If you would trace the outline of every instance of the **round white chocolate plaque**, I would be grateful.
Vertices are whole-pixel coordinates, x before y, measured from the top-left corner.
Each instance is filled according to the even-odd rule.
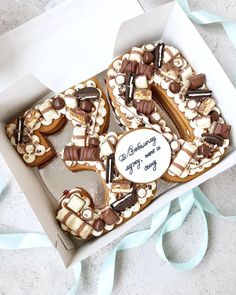
[[[151,182],[161,177],[165,173],[168,168],[170,164],[171,158],[171,150],[169,144],[165,138],[159,133],[152,129],[146,128],[141,128],[129,132],[122,137],[119,141],[116,147],[115,158],[115,163],[118,170],[121,175],[125,178],[133,182],[138,183],[146,183]]]

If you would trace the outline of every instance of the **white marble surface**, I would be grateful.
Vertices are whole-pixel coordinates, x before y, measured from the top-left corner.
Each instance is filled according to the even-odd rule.
[[[219,294],[230,295],[236,293],[236,276],[235,272],[236,264],[236,246],[235,223],[225,221],[208,216],[209,230],[209,247],[205,259],[196,269],[186,272],[177,271],[161,260],[155,253],[152,241],[137,249],[125,251],[119,254],[117,258],[116,277],[113,294],[132,295],[160,294],[165,295],[169,294],[180,295]],[[0,295],[31,294],[66,294],[74,280],[72,271],[64,268],[56,251],[52,249],[38,249],[18,251],[0,250]],[[0,232],[5,233],[23,231],[32,231],[41,232],[42,229],[30,207],[16,183],[7,170],[1,157],[0,159],[0,177],[4,174],[9,179],[9,183],[0,200]],[[64,0],[0,0],[0,34],[13,28],[39,14]],[[198,215],[194,210],[189,216],[183,226],[175,233],[169,235],[165,240],[168,256],[180,262],[194,254],[201,239],[201,221]],[[236,166],[224,173],[206,182],[202,188],[212,202],[225,214],[236,214]],[[218,25],[212,25],[197,28],[231,79],[236,73],[236,51],[224,33],[223,29]],[[81,282],[80,294],[96,294],[96,289],[99,271],[103,261],[117,242],[105,247],[83,262],[83,271]],[[236,0],[199,0],[190,0],[192,9],[207,9],[219,14],[232,18],[236,15]],[[166,0],[140,0],[145,10],[166,2]],[[148,225],[149,219],[137,227],[140,228]]]

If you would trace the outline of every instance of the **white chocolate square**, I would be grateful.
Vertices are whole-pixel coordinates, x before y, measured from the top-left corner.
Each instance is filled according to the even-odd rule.
[[[65,223],[68,228],[69,228],[75,232],[77,231],[82,224],[83,222],[79,217],[73,214],[67,219],[67,221]]]
[[[67,208],[61,208],[58,213],[56,217],[56,219],[60,221],[61,223],[62,221],[66,215],[70,212]]]
[[[137,76],[135,79],[135,87],[137,88],[141,88],[145,89],[148,88],[148,84],[147,77],[144,75],[139,75],[141,76]]]
[[[77,213],[82,209],[85,204],[85,201],[82,199],[81,199],[79,194],[75,193],[71,196],[71,197],[67,205],[68,209],[69,208],[76,213]]]
[[[105,141],[105,142],[101,144],[100,149],[101,155],[104,156],[108,156],[113,153],[114,153],[115,150],[113,145],[108,141]]]
[[[83,228],[79,234],[83,239],[86,239],[88,237],[92,230],[92,227],[88,224],[86,224]]]

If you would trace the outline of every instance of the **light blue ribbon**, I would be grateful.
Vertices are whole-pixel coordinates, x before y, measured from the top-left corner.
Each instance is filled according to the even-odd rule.
[[[165,220],[169,213],[170,203],[158,210],[153,216],[150,228],[129,234],[122,239],[118,244],[112,251],[105,261],[102,268],[98,285],[98,295],[106,295],[111,294],[113,286],[115,266],[116,255],[118,251],[124,250],[141,246],[152,236]]]
[[[236,21],[228,19],[222,16],[219,16],[210,12],[203,10],[196,11],[192,12],[189,5],[188,0],[176,0],[191,20],[198,24],[203,25],[211,24],[216,23],[221,23],[228,37],[231,41],[236,48]]]
[[[169,263],[174,267],[180,270],[188,270],[192,269],[198,265],[202,260],[206,252],[208,244],[208,230],[206,217],[203,209],[197,198],[198,191],[196,192],[192,190],[179,197],[179,202],[181,210],[173,215],[166,221],[164,225],[158,233],[157,238],[155,245],[156,250],[158,254],[159,254],[161,258]],[[163,238],[166,233],[173,231],[179,228],[183,223],[186,217],[195,204],[202,217],[204,224],[204,233],[203,240],[201,244],[197,254],[193,258],[186,262],[182,263],[177,263],[169,260],[166,256],[163,246]],[[203,193],[200,190],[199,192]]]
[[[14,250],[27,249],[47,247],[52,247],[52,245],[46,234],[42,233],[3,233],[1,234],[0,235],[0,249],[9,250]],[[75,282],[71,289],[67,292],[67,295],[74,295],[78,294],[79,285],[81,270],[81,263],[77,263],[77,264],[73,266],[73,268],[75,276]],[[7,184],[7,182],[5,178],[4,177],[0,177],[0,194],[2,193]]]

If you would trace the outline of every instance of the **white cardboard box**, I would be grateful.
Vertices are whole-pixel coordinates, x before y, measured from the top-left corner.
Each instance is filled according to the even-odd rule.
[[[121,226],[101,237],[84,243],[79,249],[75,249],[72,242],[57,224],[54,210],[55,204],[50,194],[38,176],[38,169],[29,169],[24,164],[5,135],[5,123],[10,117],[14,117],[20,110],[51,92],[50,88],[56,92],[60,91],[105,69],[113,59],[112,52],[114,47],[114,56],[121,54],[133,46],[160,39],[179,48],[195,69],[206,74],[208,87],[213,90],[218,103],[227,122],[232,125],[232,145],[235,146],[236,130],[236,119],[234,110],[236,105],[236,90],[207,46],[178,4],[174,2],[158,7],[147,13],[131,19],[123,23],[117,35],[118,28],[122,21],[140,13],[141,10],[136,1],[114,0],[100,0],[100,2],[93,0],[94,7],[86,7],[85,2],[75,1],[70,1],[58,7],[12,31],[0,37],[1,54],[0,59],[0,150],[8,165],[51,241],[58,251],[65,265],[70,265],[87,257],[100,248],[117,238],[126,231],[165,204],[192,188],[232,166],[236,163],[236,153],[234,149],[217,165],[199,177],[185,184],[179,185],[165,193],[139,214]],[[90,25],[96,23],[95,28]]]

